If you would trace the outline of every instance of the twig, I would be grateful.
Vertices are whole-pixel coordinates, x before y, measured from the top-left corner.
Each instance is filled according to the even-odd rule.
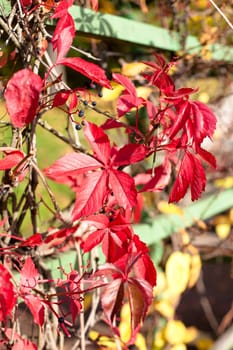
[[[84,310],[84,298],[83,300],[81,299],[80,301],[82,310],[81,311],[79,316],[80,322],[80,338],[73,346],[71,350],[75,350],[79,349],[81,350],[85,350],[85,329]],[[79,272],[80,275],[83,276],[83,262],[81,254],[80,248],[76,241],[74,242],[77,253],[78,264]],[[80,289],[83,290],[83,286],[82,279],[80,281]]]
[[[205,286],[203,280],[202,274],[201,274],[198,281],[196,285],[196,288],[198,292],[200,295],[200,302],[206,317],[213,331],[217,334],[218,327],[218,323],[215,316],[211,305],[207,297],[206,296],[206,291]]]
[[[39,120],[38,119],[38,124],[46,130],[51,133],[58,138],[66,143],[74,149],[74,150],[86,153],[85,149],[81,146],[78,145],[74,143],[71,143],[70,139],[68,138],[58,131],[50,126],[47,121]]]
[[[232,349],[233,339],[233,324],[219,339],[215,342],[213,346],[210,350],[230,350]]]
[[[56,211],[58,218],[65,223],[66,223],[66,221],[63,217],[61,210],[58,205],[53,193],[52,192],[43,174],[34,161],[32,161],[32,165],[35,170],[36,170],[42,181],[48,193]]]
[[[223,18],[232,30],[233,30],[233,25],[227,17],[223,12],[217,5],[213,0],[209,0],[210,2],[215,8]]]

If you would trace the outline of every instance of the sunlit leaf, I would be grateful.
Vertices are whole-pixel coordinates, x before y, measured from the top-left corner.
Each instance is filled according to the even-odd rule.
[[[154,305],[155,309],[164,317],[168,319],[171,319],[174,315],[175,310],[173,305],[167,300],[160,300],[162,301],[157,301]]]
[[[169,320],[165,328],[165,333],[164,331],[165,338],[168,343],[173,345],[180,344],[184,343],[186,336],[186,328],[184,324],[180,321],[174,320]]]
[[[178,206],[174,204],[166,202],[167,201],[159,201],[157,205],[159,211],[163,213],[164,214],[173,214],[180,215],[180,216],[184,215],[184,213],[182,209]]]
[[[195,285],[200,275],[201,270],[202,266],[202,264],[201,259],[199,254],[193,254],[195,255],[191,255],[190,270],[190,275],[189,280],[188,287],[191,288]]]
[[[140,62],[132,62],[128,63],[124,63],[121,70],[122,74],[128,76],[128,77],[132,77],[137,75],[143,72],[147,67],[144,63]]]
[[[173,253],[169,256],[169,257],[166,264],[165,271],[166,276],[169,289],[175,294],[179,294],[183,292],[186,288],[188,284],[190,276],[190,267],[191,259],[189,254],[177,251]]]

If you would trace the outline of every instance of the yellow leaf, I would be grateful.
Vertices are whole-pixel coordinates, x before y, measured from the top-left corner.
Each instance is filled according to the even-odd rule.
[[[215,229],[216,233],[220,239],[225,239],[229,234],[231,230],[231,221],[230,216],[226,215],[218,215],[220,216],[216,216],[214,220]]]
[[[187,246],[190,242],[190,238],[188,232],[184,229],[180,229],[179,231],[181,235],[182,243],[183,245]]]
[[[155,309],[163,316],[168,319],[172,318],[174,315],[174,308],[169,301],[165,300],[162,300],[155,303]]]
[[[114,82],[112,82],[111,85],[112,85],[112,89],[103,88],[102,91],[102,95],[104,95],[100,98],[104,101],[109,102],[114,101],[119,97],[121,93],[125,88],[119,84],[117,84]]]
[[[207,350],[211,349],[212,345],[213,345],[213,341],[209,338],[206,337],[206,338],[199,339],[196,343],[196,345],[198,349],[199,350]]]
[[[146,65],[140,62],[132,62],[128,63],[125,63],[122,67],[122,74],[128,76],[128,77],[132,77],[137,75],[143,72],[147,67]]]
[[[230,176],[220,179],[215,180],[214,183],[216,187],[219,187],[227,189],[233,187],[233,176]]]
[[[202,265],[200,255],[198,254],[194,254],[196,255],[191,255],[190,272],[190,274],[188,286],[189,288],[193,287],[196,283],[200,275]]]
[[[198,95],[198,100],[204,103],[208,103],[210,99],[210,97],[208,93],[207,92],[203,92]]]
[[[147,350],[147,348],[145,338],[141,333],[138,333],[136,339],[135,344],[139,350]]]
[[[169,320],[165,328],[164,335],[166,340],[169,344],[174,345],[183,344],[185,340],[186,334],[186,328],[184,324],[180,321],[174,320]]]
[[[233,223],[233,208],[231,208],[229,212],[229,218],[232,225]]]
[[[150,95],[152,91],[153,90],[149,87],[145,86],[141,86],[136,88],[138,98],[139,97],[141,97],[145,99],[149,99],[148,98]]]
[[[215,217],[213,222],[215,226],[216,225],[222,224],[226,224],[230,225],[231,223],[230,219],[228,215],[219,215]]]
[[[122,307],[121,312],[121,320],[119,326],[120,338],[123,342],[127,343],[131,336],[131,326],[130,321],[131,323],[130,308],[129,303],[125,303]]]
[[[157,205],[159,211],[165,214],[173,214],[180,215],[180,216],[184,214],[183,210],[176,205],[171,203],[169,204],[168,202],[164,201],[159,201]]]
[[[188,284],[190,276],[190,268],[191,258],[189,254],[180,252],[176,252],[172,253],[168,259],[166,264],[165,271],[166,276],[169,289],[173,291],[174,294],[179,294],[183,292],[186,288]]]
[[[157,348],[161,349],[160,348],[162,349],[164,347],[165,343],[164,335],[164,331],[163,330],[158,332],[157,332],[155,336],[153,347],[157,349]]]
[[[164,272],[160,271],[159,273],[158,271],[157,278],[157,282],[156,286],[153,291],[154,296],[157,296],[163,292],[167,286],[167,283],[166,278]]]
[[[231,225],[226,223],[227,224],[217,224],[215,227],[216,234],[217,234],[220,239],[224,239],[228,237],[231,231]]]
[[[194,327],[188,327],[186,328],[185,343],[189,343],[194,341],[197,337],[199,333],[197,329]]]
[[[187,350],[187,348],[185,344],[178,344],[173,346],[169,349],[172,350]]]

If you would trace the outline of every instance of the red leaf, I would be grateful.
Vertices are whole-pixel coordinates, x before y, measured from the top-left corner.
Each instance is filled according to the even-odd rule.
[[[112,77],[114,81],[115,81],[119,84],[125,87],[125,88],[130,95],[137,96],[136,88],[135,87],[131,80],[126,77],[122,75],[117,73],[113,73]]]
[[[6,106],[12,123],[14,127],[22,127],[32,122],[37,112],[39,99],[39,95],[43,85],[43,82],[40,76],[34,73],[29,69],[24,69],[17,71],[9,81],[4,95],[6,100]]]
[[[143,187],[140,191],[141,192],[147,192],[151,191],[152,192],[162,191],[168,184],[170,179],[171,171],[171,166],[169,161],[167,161],[166,163],[166,167],[165,165],[161,165],[155,168],[154,170],[155,174]]]
[[[0,151],[4,152],[6,155],[4,159],[0,160],[0,170],[5,170],[10,169],[20,163],[24,157],[24,156],[23,152],[19,150],[12,147],[0,147]]]
[[[32,294],[27,294],[23,296],[23,298],[25,303],[28,307],[33,316],[34,320],[34,322],[40,326],[42,326],[44,323],[44,306],[41,300],[36,296]]]
[[[65,15],[60,18],[56,26],[52,39],[53,50],[57,49],[57,56],[56,61],[58,61],[65,57],[71,46],[73,40],[75,36],[75,26],[74,21],[72,16],[67,12]]]
[[[36,269],[31,257],[28,257],[25,262],[23,268],[21,269],[20,276],[20,287],[21,291],[25,293],[29,293],[33,287],[34,288],[35,288],[38,282],[39,276],[38,270]]]
[[[10,282],[11,276],[7,270],[4,266],[4,265],[0,264],[0,322],[5,322],[7,318],[11,313],[15,305],[16,301],[16,299],[14,291],[14,287],[11,281]]]
[[[110,160],[110,151],[111,151],[110,147],[110,143],[108,137],[103,131],[101,128],[94,124],[89,122],[85,122],[86,125],[84,133],[86,137],[93,149],[97,157],[102,163],[106,165]]]
[[[128,282],[128,297],[130,305],[131,319],[131,340],[135,336],[138,330],[141,326],[141,324],[145,317],[148,309],[152,301],[153,297],[153,290],[151,285],[147,281],[133,278],[130,278]]]
[[[124,172],[112,169],[110,173],[109,174],[109,182],[110,184],[115,197],[120,206],[121,206],[125,209],[134,207],[136,205],[137,201],[137,193],[134,182],[133,178],[131,176]]]
[[[138,254],[142,253],[141,254],[138,259],[134,262],[133,267],[134,272],[137,277],[137,278],[146,280],[146,281],[150,283],[151,286],[156,286],[157,276],[156,270],[152,261],[149,255],[149,251],[148,248],[145,243],[141,241],[139,237],[136,235],[134,235],[130,245],[129,248],[129,255]]]
[[[29,247],[31,248],[39,245],[43,243],[43,242],[41,234],[37,233],[33,235],[27,239],[18,246],[23,247]]]
[[[59,3],[57,7],[56,7],[54,12],[52,16],[50,17],[53,18],[60,18],[66,15],[68,11],[69,7],[71,7],[73,4],[73,0],[64,0],[60,2]]]
[[[111,89],[111,87],[110,83],[105,74],[104,70],[95,64],[78,57],[72,57],[68,58],[63,58],[56,62],[56,65],[64,65],[69,67],[88,77],[91,80],[107,88]]]
[[[97,0],[91,0],[91,4],[92,8],[94,11],[98,11],[98,9],[99,1]]]
[[[19,340],[13,345],[12,350],[37,350],[37,349],[36,345],[27,339],[21,339]]]
[[[15,332],[15,328],[13,331],[11,328],[6,328],[4,332],[4,334],[7,338],[10,341],[14,340],[15,344],[13,345],[12,350],[37,350],[37,348],[35,344],[30,341],[26,339],[23,339],[20,335]],[[3,350],[2,347],[1,350]],[[1,341],[0,343],[1,345]]]
[[[216,160],[214,156],[209,152],[205,150],[198,146],[196,147],[196,151],[202,158],[203,159],[208,163],[214,168],[218,167],[217,166],[216,163]]]
[[[102,165],[99,161],[94,158],[82,153],[79,153],[73,152],[71,153],[66,155],[56,161],[55,161],[53,165],[44,170],[46,175],[47,176],[55,180],[60,177],[75,176],[82,173],[87,173],[88,171],[97,169],[101,167]]]
[[[179,112],[175,121],[170,131],[169,135],[170,139],[173,139],[178,132],[180,132],[181,129],[184,128],[186,121],[190,118],[191,112],[191,106],[189,101],[184,101],[180,107]]]
[[[113,161],[114,162],[114,166],[122,166],[126,165],[133,164],[142,160],[147,156],[148,151],[147,147],[142,144],[128,144],[119,149]]]
[[[105,197],[106,197],[107,185],[108,175],[107,171],[97,171],[87,175],[86,179],[83,181],[82,188],[77,194],[77,198],[73,209],[72,216],[72,220],[76,220],[82,216],[87,216],[92,214],[100,210],[103,206]]]
[[[123,299],[124,295],[124,284],[122,280],[123,279],[117,278],[105,286],[102,291],[101,296],[101,302],[102,306],[105,316],[110,324],[111,326],[116,316],[119,312],[122,306]]]
[[[214,132],[216,128],[216,123],[217,121],[215,116],[209,107],[204,104],[203,103],[198,101],[193,101],[195,102],[191,102],[193,115],[193,121],[194,127],[193,125],[194,133],[194,139],[200,144],[201,144],[204,138],[207,137],[212,138]]]
[[[21,3],[23,7],[26,7],[31,6],[32,2],[32,0],[20,0]]]
[[[127,113],[133,108],[137,108],[143,104],[144,103],[144,99],[143,98],[128,94],[123,94],[119,99],[118,97],[117,106],[118,117],[121,117]]]
[[[53,100],[53,107],[56,107],[61,106],[65,104],[69,97],[72,92],[73,91],[66,90],[68,91],[61,91],[57,93],[56,94]]]
[[[180,164],[179,171],[171,192],[169,198],[169,202],[178,202],[182,198],[183,198],[187,191],[189,186],[191,187],[191,198],[193,201],[199,198],[203,190],[205,189],[206,179],[204,170],[200,162],[192,153],[186,152]]]

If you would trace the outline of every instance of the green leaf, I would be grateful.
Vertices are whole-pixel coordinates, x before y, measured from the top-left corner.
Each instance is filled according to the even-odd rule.
[[[6,17],[10,14],[11,10],[11,5],[10,1],[6,0],[0,0],[0,15]]]

